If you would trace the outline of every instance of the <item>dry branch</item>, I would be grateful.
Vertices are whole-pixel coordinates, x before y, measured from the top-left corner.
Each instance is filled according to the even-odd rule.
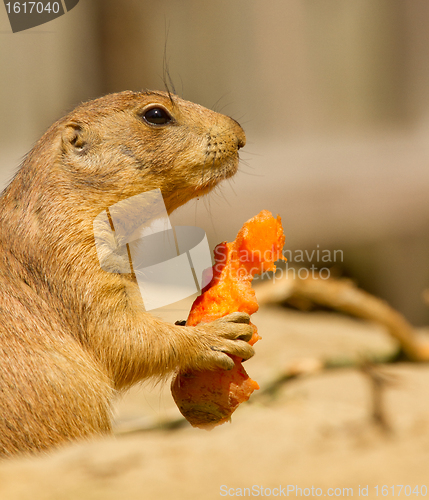
[[[402,349],[409,359],[415,361],[429,361],[429,345],[421,342],[418,338],[413,328],[403,316],[384,301],[360,289],[349,280],[323,279],[317,275],[303,279],[295,277],[289,271],[283,278],[260,284],[256,289],[259,305],[265,304],[283,302],[291,298],[296,298],[306,300],[365,319],[384,325],[392,336],[400,343]]]

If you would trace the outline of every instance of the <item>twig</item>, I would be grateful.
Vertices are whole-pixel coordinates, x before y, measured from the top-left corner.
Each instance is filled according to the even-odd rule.
[[[292,297],[310,300],[315,303],[384,325],[392,336],[400,343],[402,349],[409,359],[415,361],[429,361],[429,346],[419,341],[413,328],[403,316],[384,301],[358,288],[350,280],[323,279],[317,275],[303,279],[292,277],[290,270],[283,278],[260,284],[256,289],[259,304],[285,301]]]
[[[386,388],[395,384],[395,378],[393,375],[384,373],[372,363],[365,362],[361,366],[362,373],[369,379],[371,386],[371,402],[372,406],[371,415],[373,421],[383,432],[391,434],[392,428],[386,414],[385,399]]]
[[[260,390],[253,394],[250,402],[254,401],[261,397],[269,396],[271,397],[275,396],[281,387],[286,383],[292,380],[305,376],[315,375],[330,370],[342,368],[355,368],[362,369],[362,359],[337,357],[329,359],[317,358],[309,358],[297,359],[290,362],[286,368],[274,378],[263,386]],[[366,357],[364,361],[365,366],[375,366],[389,363],[396,360],[398,353],[390,353],[379,355],[370,358]]]

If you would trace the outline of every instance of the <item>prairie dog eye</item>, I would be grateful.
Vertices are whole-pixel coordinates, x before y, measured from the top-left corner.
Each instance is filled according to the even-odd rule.
[[[172,118],[168,112],[164,108],[158,107],[153,107],[145,111],[143,115],[143,119],[148,123],[152,125],[164,125],[172,121]]]

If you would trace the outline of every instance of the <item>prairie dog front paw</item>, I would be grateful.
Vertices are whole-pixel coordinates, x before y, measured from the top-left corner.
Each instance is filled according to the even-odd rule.
[[[201,361],[205,369],[213,369],[220,368],[228,370],[234,366],[234,362],[229,355],[236,356],[244,360],[251,358],[254,354],[254,349],[248,342],[252,336],[253,332],[253,328],[250,324],[250,315],[240,312],[236,312],[209,323],[200,323],[196,328],[203,330],[200,335],[204,335],[208,344],[208,349],[202,352],[201,357]]]

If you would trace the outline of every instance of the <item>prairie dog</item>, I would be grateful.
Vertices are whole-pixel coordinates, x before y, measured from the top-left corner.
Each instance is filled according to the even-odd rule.
[[[0,456],[44,450],[67,441],[110,432],[110,408],[114,393],[148,377],[162,377],[177,369],[229,368],[233,364],[227,353],[247,359],[253,355],[253,348],[246,342],[252,334],[248,315],[236,313],[209,324],[186,328],[161,321],[144,310],[136,282],[131,275],[108,273],[100,267],[94,242],[93,221],[100,212],[120,201],[143,192],[160,188],[168,214],[193,198],[207,193],[221,181],[235,174],[238,167],[238,150],[245,145],[245,133],[235,120],[164,92],[127,92],[108,95],[83,104],[51,126],[30,152],[12,181],[0,198]]]

